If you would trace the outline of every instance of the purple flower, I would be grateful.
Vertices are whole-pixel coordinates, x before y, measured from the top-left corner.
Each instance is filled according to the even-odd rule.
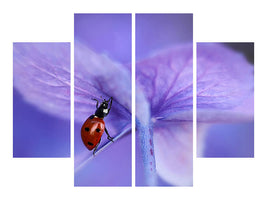
[[[110,186],[131,184],[131,138],[129,134],[131,130],[131,77],[128,65],[123,65],[113,61],[103,54],[96,53],[76,39],[75,42],[75,72],[74,76],[75,124],[75,185],[103,185]],[[14,156],[19,157],[31,156],[46,157],[70,156],[70,47],[69,43],[16,43],[14,46],[14,86],[31,106],[34,106],[30,111],[18,109],[17,101],[20,98],[15,91],[14,109],[16,113],[15,117],[24,115],[24,120],[20,119],[14,118]],[[109,115],[105,118],[106,126],[114,140],[110,148],[100,154],[99,153],[108,146],[106,138],[103,135],[97,156],[93,159],[92,153],[83,145],[80,133],[81,126],[86,118],[95,112],[95,102],[91,98],[101,98],[113,97],[113,105]],[[34,107],[51,115],[45,118],[46,114],[40,116],[35,114]],[[52,132],[50,127],[52,122],[56,123],[61,122]],[[61,118],[68,119],[67,123],[62,123]],[[117,139],[128,134],[122,141]],[[130,37],[130,31],[128,31],[128,37]],[[34,121],[28,121],[35,117]],[[25,126],[25,130],[20,129]]]
[[[140,145],[145,174],[146,184],[151,185],[158,185],[157,175],[161,177],[166,183],[174,185],[192,185],[192,179],[192,117],[193,95],[193,87],[192,80],[193,75],[192,60],[192,44],[187,44],[164,50],[153,56],[137,63],[136,72],[136,76],[137,100],[136,104],[137,130],[138,139],[140,138],[141,143]]]
[[[191,14],[137,14],[136,19],[136,54],[137,58],[136,65],[136,123],[137,127],[136,134],[136,184],[141,186],[144,185],[179,185],[183,186],[188,185],[192,185],[193,152],[192,151],[192,129],[193,73],[192,57],[193,53],[192,47],[193,23],[193,18]]]
[[[127,14],[75,14],[75,20],[74,73],[74,115],[75,119],[74,148],[75,170],[75,186],[127,186],[131,185],[131,105],[131,50],[131,15]],[[95,112],[96,108],[96,102],[92,98],[100,99],[100,97],[107,99],[113,96],[113,103],[109,114],[104,120],[109,133],[114,139],[114,143],[108,141],[104,132],[95,157],[84,145],[81,139],[80,132],[82,125],[87,118]]]
[[[240,157],[253,156],[253,137],[254,99],[254,69],[252,64],[250,64],[242,54],[234,51],[222,44],[216,43],[198,43],[197,50],[197,110],[198,132],[198,156],[227,157]],[[227,149],[221,150],[213,145],[223,146],[223,142],[229,145]],[[205,137],[208,143],[205,146]]]
[[[70,43],[14,43],[14,50],[13,54],[14,58],[14,86],[23,96],[26,101],[36,106],[41,110],[60,117],[69,119],[70,115]]]
[[[141,141],[140,148],[141,160],[145,163],[143,168],[146,184],[151,185],[158,185],[160,180],[164,180],[163,184],[178,185],[192,185],[192,179],[192,80],[192,45],[182,45],[170,49],[162,50],[149,58],[137,63],[137,93],[136,91],[137,99],[136,105],[137,109],[137,133]],[[198,44],[197,65],[197,109],[198,131],[198,155],[201,156],[205,145],[204,135],[211,126],[217,123],[233,123],[248,122],[253,120],[253,66],[246,61],[245,57],[222,45],[218,44]],[[235,137],[230,137],[229,141],[235,140]],[[213,142],[218,139],[213,137]]]
[[[13,96],[13,157],[70,157],[70,43],[14,43],[13,48],[13,81],[14,85]]]
[[[131,15],[75,15],[74,74],[74,115],[75,119],[74,138],[75,186],[120,186],[131,185],[131,66]],[[137,47],[147,46],[144,52],[137,51],[136,80],[136,153],[137,185],[178,185],[185,186],[192,185],[193,172],[192,133],[193,91],[192,45],[191,40],[168,41],[162,40],[153,47],[147,45],[150,41],[141,41],[139,32],[137,39]],[[216,123],[245,122],[253,120],[253,67],[247,62],[243,56],[218,44],[198,44],[197,94],[198,146],[198,153],[201,157],[205,145],[204,138],[207,128]],[[27,102],[56,118],[69,118],[70,104],[69,100],[70,94],[69,45],[65,43],[57,45],[43,43],[27,45],[19,44],[14,45],[14,86]],[[95,103],[92,99],[101,97],[106,98],[113,97],[114,101],[110,113],[105,119],[106,126],[115,142],[109,142],[104,135],[95,158],[83,144],[80,135],[80,129],[83,123],[95,110]],[[57,140],[55,144],[58,148],[62,147],[67,140]],[[169,37],[173,31],[165,31]],[[117,48],[116,44],[123,44],[121,48]],[[110,38],[101,42],[106,35]],[[154,40],[162,37],[160,33]],[[158,20],[164,16],[156,16]],[[44,125],[39,122],[38,127]],[[167,24],[165,19],[162,24]],[[177,16],[173,15],[169,19]]]
[[[129,135],[126,143],[116,140],[125,135],[131,133],[131,88],[130,71],[122,65],[111,60],[107,56],[97,54],[76,40],[75,45],[75,95],[74,99],[75,103],[75,178],[76,176],[75,185],[79,186],[84,185],[112,185],[121,184],[120,182],[116,182],[115,173],[118,177],[120,172],[125,172],[128,178],[124,178],[127,184],[130,185],[131,169],[130,163],[131,141]],[[89,116],[95,112],[96,108],[96,102],[91,99],[93,98],[100,99],[100,97],[107,99],[113,96],[113,102],[111,110],[109,114],[105,119],[106,128],[107,128],[111,136],[114,137],[114,143],[107,140],[105,134],[102,136],[101,143],[95,157],[88,150],[81,141],[80,130],[83,123]],[[113,148],[104,152],[102,156],[97,154],[111,143]],[[107,163],[97,169],[93,166],[99,164],[96,162],[102,162]],[[94,174],[99,177],[99,181],[92,181],[91,179]],[[121,165],[122,162],[119,159],[124,156],[124,162],[126,166]],[[107,181],[111,176],[114,181]],[[83,180],[86,176],[88,180]]]

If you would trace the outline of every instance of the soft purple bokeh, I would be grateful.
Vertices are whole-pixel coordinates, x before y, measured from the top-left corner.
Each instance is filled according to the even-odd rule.
[[[192,185],[192,169],[193,165],[192,160],[192,128],[193,72],[192,58],[193,52],[192,46],[193,34],[193,14],[136,14],[136,55],[137,59],[136,72],[136,120],[137,126],[136,137],[136,183],[138,186],[149,185],[156,185],[160,186],[177,185],[183,186],[188,185]]]
[[[254,157],[254,122],[246,123],[222,124],[215,124],[210,127],[206,134],[205,143],[205,148],[203,153],[203,157]]]
[[[75,115],[74,151],[75,169],[75,186],[131,186],[131,122],[131,70],[130,66],[131,60],[131,14],[75,14],[74,24],[75,28],[75,42],[74,50],[75,54],[74,67],[74,78],[75,83],[74,87]],[[108,143],[105,132],[103,135],[98,149],[103,151],[93,157],[92,153],[83,145],[80,133],[80,129],[84,121],[92,114],[94,114],[96,102],[91,99],[93,98],[100,99],[101,96],[107,99],[112,96],[113,102],[111,110],[109,114],[105,119],[105,123],[110,135],[115,138],[115,142],[110,144],[109,148],[104,149],[104,144]],[[124,134],[123,139],[118,139],[121,133]]]
[[[74,32],[75,38],[75,42],[78,40],[84,45],[93,50],[95,53],[104,54],[112,60],[119,62],[122,64],[131,64],[131,14],[75,14]]]
[[[70,157],[70,43],[14,43],[13,48],[13,81],[14,85],[13,94],[13,157]]]
[[[193,39],[193,14],[136,14],[136,60],[139,61],[143,59],[160,50],[174,46],[178,44],[191,43]]]
[[[253,55],[253,45],[250,43],[230,43],[226,44],[214,43],[198,43],[197,50],[197,103],[198,137],[198,157],[254,157],[254,78]]]

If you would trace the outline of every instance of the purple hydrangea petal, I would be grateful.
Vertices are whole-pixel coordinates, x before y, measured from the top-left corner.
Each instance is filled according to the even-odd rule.
[[[157,172],[159,176],[167,182],[173,185],[182,186],[192,186],[193,180],[193,156],[192,131],[192,123],[190,122],[175,123],[171,122],[171,123],[166,122],[162,125],[154,127],[154,143],[156,159]]]
[[[137,98],[136,105],[137,131],[140,141],[142,150],[142,154],[147,184],[151,185],[155,184],[155,172],[169,183],[174,183],[170,178],[172,173],[180,174],[178,170],[191,169],[193,164],[189,162],[182,162],[183,167],[179,169],[170,170],[168,164],[164,165],[165,160],[163,156],[166,150],[165,148],[160,148],[160,143],[166,144],[170,142],[176,143],[168,132],[170,123],[177,124],[176,130],[180,130],[181,122],[188,121],[188,124],[192,124],[192,99],[192,76],[192,44],[188,44],[172,48],[159,52],[145,60],[137,62],[136,73],[136,78]],[[171,160],[166,163],[177,162],[176,165],[181,167],[180,159],[184,156],[188,156],[188,160],[192,159],[192,152],[188,151],[188,145],[181,145],[180,149],[173,148],[178,151],[172,151]],[[180,184],[189,184],[193,175],[188,172],[185,177],[180,177]],[[192,131],[186,133],[188,138],[192,137]],[[188,143],[188,140],[181,139],[180,142]],[[144,97],[141,97],[140,93],[143,93]],[[180,152],[186,152],[186,154],[180,154]],[[146,100],[137,100],[143,98]],[[145,108],[149,107],[149,111]],[[160,169],[158,172],[158,164]],[[177,131],[176,134],[180,135]]]
[[[218,43],[198,43],[197,50],[197,118],[198,122],[232,122],[253,120],[254,110],[254,67],[249,63],[247,61],[243,55],[232,50]]]
[[[74,88],[75,100],[74,98],[75,106],[75,122],[84,122],[95,110],[96,102],[91,98],[100,99],[100,97],[108,99],[108,98],[113,97],[112,109],[109,115],[105,120],[106,124],[111,126],[109,128],[113,133],[117,133],[131,121],[131,87],[130,72],[122,65],[111,60],[106,56],[97,54],[85,46],[81,43],[77,41],[75,44],[75,84]],[[116,119],[118,120],[111,120]]]
[[[108,99],[109,97],[113,97],[112,111],[117,111],[117,115],[121,114],[120,118],[129,120],[131,111],[131,77],[130,73],[126,67],[109,59],[106,55],[100,55],[96,53],[76,40],[75,45],[75,72],[74,70],[75,78],[75,112],[80,114],[75,115],[75,120],[79,121],[83,121],[88,115],[88,111],[94,112],[96,102],[91,100],[93,98],[100,99],[100,97]]]
[[[127,186],[131,184],[131,86],[131,48],[131,14],[75,14],[74,19],[74,33],[75,37],[74,42],[74,104],[75,125],[74,136],[74,157],[75,171],[74,182],[75,186]],[[104,119],[106,128],[111,136],[114,137],[114,143],[108,141],[105,133],[103,134],[96,156],[92,156],[92,151],[89,151],[84,145],[80,133],[82,124],[96,109],[96,102],[90,98],[100,99],[101,96],[106,99],[113,96],[113,103],[109,115]]]
[[[77,132],[75,140],[75,172],[91,160],[92,153],[88,154],[89,152],[84,146],[80,138],[80,128],[82,124],[89,116],[95,112],[96,108],[96,101],[92,100],[93,98],[100,100],[101,97],[106,99],[113,97],[112,107],[109,114],[105,119],[105,123],[108,130],[112,137],[116,140],[123,136],[123,135],[131,132],[129,128],[131,125],[131,74],[127,67],[110,59],[105,55],[98,54],[80,42],[77,38],[75,41],[75,52],[74,87],[75,121],[77,124]],[[99,152],[106,148],[111,143],[104,137],[102,137],[100,146],[98,148],[98,152]]]
[[[14,78],[14,86],[23,96],[25,100],[43,111],[60,117],[70,119],[70,43],[14,43],[13,53],[14,52],[13,60],[14,72],[13,70]]]
[[[188,45],[186,45],[168,49],[160,52],[156,55],[137,63],[136,72],[136,79],[137,85],[145,94],[148,102],[150,102],[152,120],[166,120],[183,121],[192,120],[192,107],[193,103],[192,92],[193,87],[192,78],[192,44]]]

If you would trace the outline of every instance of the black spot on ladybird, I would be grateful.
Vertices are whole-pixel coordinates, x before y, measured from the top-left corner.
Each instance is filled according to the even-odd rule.
[[[100,129],[98,128],[97,127],[96,132],[100,132]]]
[[[89,132],[89,128],[87,127],[85,127],[85,131]]]
[[[88,141],[88,145],[93,146],[93,143],[89,142]]]

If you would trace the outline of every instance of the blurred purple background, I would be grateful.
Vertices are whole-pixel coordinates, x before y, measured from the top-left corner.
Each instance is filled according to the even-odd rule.
[[[100,55],[105,55],[113,61],[125,65],[121,67],[129,67],[131,63],[131,14],[75,14],[74,19],[74,32],[75,42],[78,41],[91,50]],[[113,143],[106,149],[84,165],[84,166],[75,172],[74,181],[75,186],[131,186],[131,134],[129,134]],[[86,149],[81,140],[80,129],[83,123],[75,119],[74,151],[75,169],[79,167],[80,160],[85,160],[92,156],[92,152]],[[113,106],[111,113],[105,120],[107,129],[111,126],[112,120],[115,122],[116,118],[110,119],[115,116],[115,107]],[[106,141],[106,136],[104,132],[100,146]],[[122,96],[117,97],[113,96],[114,100],[124,98],[123,93]],[[79,71],[79,66],[75,64],[75,71]],[[88,108],[88,116],[92,114],[89,107]],[[103,66],[103,68],[107,68],[107,73],[110,66]],[[113,137],[115,133],[109,132]],[[129,80],[132,78],[129,72]],[[96,83],[91,83],[89,79],[90,84],[94,85]],[[75,111],[75,115],[80,114]],[[78,48],[76,44],[74,48]],[[89,97],[88,101],[92,101]],[[89,70],[91,66],[88,67]],[[98,69],[90,69],[94,70]]]
[[[74,29],[74,33],[75,41],[78,40],[91,49],[95,52],[100,54],[104,54],[113,60],[121,63],[122,64],[131,64],[131,14],[75,14]]]
[[[146,58],[157,51],[177,45],[187,43],[193,43],[193,14],[136,14],[136,61]]]
[[[207,133],[206,142],[206,146],[203,157],[254,157],[254,122],[248,123],[225,124],[218,124],[211,126]]]
[[[70,157],[70,121],[61,119],[43,112],[39,110],[35,107],[28,103],[24,101],[22,97],[19,92],[15,89],[13,89],[13,157]]]

